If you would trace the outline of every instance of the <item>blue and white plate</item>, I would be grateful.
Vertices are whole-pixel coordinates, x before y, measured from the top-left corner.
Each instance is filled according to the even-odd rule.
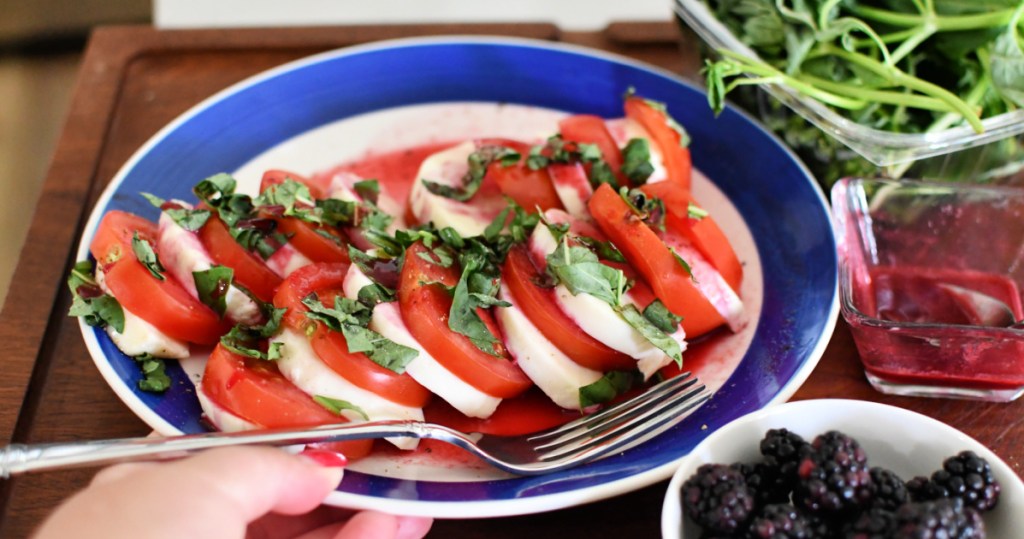
[[[750,118],[731,108],[714,118],[701,91],[671,74],[625,58],[578,47],[524,40],[459,37],[392,41],[334,51],[291,63],[237,84],[198,105],[155,135],[119,172],[94,209],[78,252],[82,259],[103,213],[119,208],[156,220],[157,212],[138,193],[194,200],[189,190],[196,181],[219,172],[234,172],[246,189],[254,190],[263,168],[275,167],[309,174],[366,153],[417,141],[448,140],[489,131],[491,122],[474,120],[474,113],[503,115],[518,110],[540,114],[589,113],[611,118],[622,115],[622,94],[632,87],[647,98],[662,101],[691,134],[693,162],[703,174],[695,180],[694,194],[716,217],[746,265],[742,295],[750,319],[745,330],[714,343],[722,368],[706,367],[702,378],[718,391],[712,400],[671,430],[627,452],[579,468],[538,477],[520,478],[442,468],[421,473],[422,466],[389,466],[371,461],[353,467],[327,503],[407,514],[467,518],[533,513],[581,504],[632,491],[669,477],[682,457],[709,434],[735,418],[791,397],[822,355],[837,318],[837,268],[834,236],[824,199],[813,178],[791,152]],[[205,431],[191,382],[201,358],[168,368],[175,383],[167,394],[155,395],[137,390],[138,365],[116,349],[104,332],[82,325],[84,339],[100,371],[119,397],[143,420],[164,435]],[[530,125],[526,122],[508,129],[520,134]]]

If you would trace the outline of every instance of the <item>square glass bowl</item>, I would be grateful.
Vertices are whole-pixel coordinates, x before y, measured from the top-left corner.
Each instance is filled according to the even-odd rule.
[[[898,133],[876,129],[851,121],[823,104],[787,87],[773,84],[759,84],[760,88],[794,112],[881,169],[886,176],[898,178],[908,173],[920,177],[961,181],[972,181],[1008,178],[1024,168],[1024,108],[983,119],[984,130],[980,133],[965,125],[924,133]],[[757,58],[756,54],[715,17],[703,0],[675,0],[675,12],[710,48],[727,50]]]
[[[838,240],[841,311],[850,327],[869,382],[880,392],[903,395],[968,398],[992,401],[1011,401],[1024,393],[1024,329],[1011,326],[1024,317],[1024,188],[852,178],[840,180],[831,191],[833,217]]]

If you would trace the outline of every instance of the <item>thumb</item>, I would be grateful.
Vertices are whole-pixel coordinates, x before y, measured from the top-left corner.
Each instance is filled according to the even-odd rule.
[[[243,537],[247,524],[267,513],[300,514],[315,508],[340,482],[344,458],[336,454],[319,450],[308,453],[308,457],[290,455],[278,449],[258,447],[239,447],[214,450],[184,460],[153,466],[144,466],[124,471],[121,466],[115,466],[101,473],[90,487],[73,497],[55,513],[40,531],[39,538],[60,537],[194,537],[198,538]]]

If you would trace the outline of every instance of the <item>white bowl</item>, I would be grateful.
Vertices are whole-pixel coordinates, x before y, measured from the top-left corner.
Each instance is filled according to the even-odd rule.
[[[816,436],[829,430],[838,430],[855,438],[865,449],[870,465],[888,468],[905,480],[920,475],[929,475],[941,467],[943,459],[969,449],[988,461],[1002,489],[997,507],[985,515],[987,538],[1018,538],[1024,522],[1024,483],[1010,467],[985,446],[963,433],[943,423],[920,414],[892,406],[858,400],[824,399],[792,402],[760,410],[733,421],[709,436],[685,458],[669,484],[662,511],[662,533],[664,538],[695,538],[700,536],[699,528],[683,515],[680,497],[681,485],[704,463],[754,462],[760,459],[759,443],[768,429],[785,428],[797,433],[809,441]]]

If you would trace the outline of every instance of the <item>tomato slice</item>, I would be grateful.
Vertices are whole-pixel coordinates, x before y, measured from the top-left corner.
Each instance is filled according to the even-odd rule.
[[[281,277],[275,273],[256,255],[243,248],[231,235],[227,227],[216,215],[210,217],[198,233],[201,241],[213,260],[218,264],[230,267],[234,270],[234,278],[237,283],[251,292],[264,302],[271,302],[275,292],[282,281]]]
[[[90,247],[90,251],[97,261],[104,274],[106,285],[123,308],[145,320],[172,338],[202,344],[212,344],[218,341],[221,335],[230,329],[230,325],[207,306],[191,296],[188,291],[168,274],[163,280],[156,279],[138,260],[132,250],[132,238],[135,233],[156,246],[157,228],[155,224],[139,216],[116,210],[105,214]]]
[[[331,263],[350,263],[347,240],[340,231],[332,227],[313,224],[301,220],[295,217],[275,217],[279,231],[289,236],[289,243],[314,262]]]
[[[690,151],[687,147],[683,146],[680,134],[668,124],[667,114],[651,106],[646,100],[636,96],[625,99],[624,107],[626,116],[640,123],[651,136],[661,153],[663,162],[668,175],[668,180],[688,190],[691,188],[691,180],[692,168]]]
[[[327,186],[323,180],[329,181],[329,177],[322,178],[316,181],[301,175],[288,171],[276,169],[272,169],[264,172],[261,180],[260,189],[261,193],[272,185],[278,185],[284,183],[286,179],[291,179],[306,186],[309,190],[311,195],[314,199],[321,199],[327,197]]]
[[[644,223],[638,219],[626,202],[608,185],[604,184],[596,190],[588,205],[592,215],[598,225],[618,248],[627,260],[644,278],[668,309],[683,319],[682,324],[688,338],[692,339],[722,325],[725,321],[712,304],[696,286],[691,277],[662,240]]]
[[[347,422],[345,418],[334,414],[324,408],[282,376],[273,362],[241,357],[218,345],[209,356],[202,381],[202,390],[215,404],[248,421],[265,428],[279,428],[298,427]],[[369,453],[372,446],[372,440],[359,440],[346,442],[332,443],[331,447],[351,459],[359,458]]]
[[[425,260],[420,255],[429,256],[429,250],[419,242],[409,247],[405,254],[398,292],[403,319],[414,338],[446,369],[462,380],[486,394],[500,398],[509,398],[520,394],[532,385],[531,381],[508,357],[503,346],[496,347],[496,357],[479,350],[468,338],[451,330],[448,326],[449,313],[452,305],[452,297],[446,289],[436,283],[453,286],[458,282],[459,274],[454,266],[445,268]],[[490,313],[478,309],[478,313],[494,335],[500,335]]]
[[[525,164],[525,156],[516,165],[506,166],[496,162],[489,165],[486,173],[496,184],[504,195],[509,197],[526,210],[532,212],[539,207],[541,211],[553,208],[561,208],[562,204],[554,187],[551,177],[546,169],[532,170]]]
[[[621,186],[632,184],[622,171],[623,159],[621,151],[607,127],[603,118],[593,115],[574,115],[559,121],[559,129],[562,136],[565,140],[580,143],[595,144],[600,150],[604,159],[614,173]]]
[[[513,300],[540,332],[560,350],[581,366],[602,372],[614,370],[629,370],[636,367],[636,361],[631,358],[604,345],[586,333],[560,309],[550,289],[545,289],[535,284],[542,276],[533,264],[525,247],[520,244],[509,251],[502,272],[503,282],[509,287]]]
[[[316,292],[322,302],[333,302],[333,298],[340,294],[349,266],[345,264],[313,264],[296,270],[283,282],[274,299],[275,308],[288,308],[283,321],[289,327],[305,334],[312,328],[311,345],[323,363],[353,384],[393,402],[407,406],[421,407],[429,401],[431,393],[415,381],[407,373],[399,374],[376,363],[362,353],[352,353],[348,351],[348,345],[343,334],[331,330],[321,323],[315,322],[304,316],[308,309],[301,301],[310,294]]]
[[[719,226],[710,215],[697,219],[690,218],[688,210],[690,203],[694,202],[691,193],[672,182],[658,182],[644,186],[640,189],[649,196],[663,199],[667,210],[666,226],[689,240],[692,245],[706,257],[711,264],[722,276],[733,290],[738,292],[743,277],[743,268],[733,248]]]

